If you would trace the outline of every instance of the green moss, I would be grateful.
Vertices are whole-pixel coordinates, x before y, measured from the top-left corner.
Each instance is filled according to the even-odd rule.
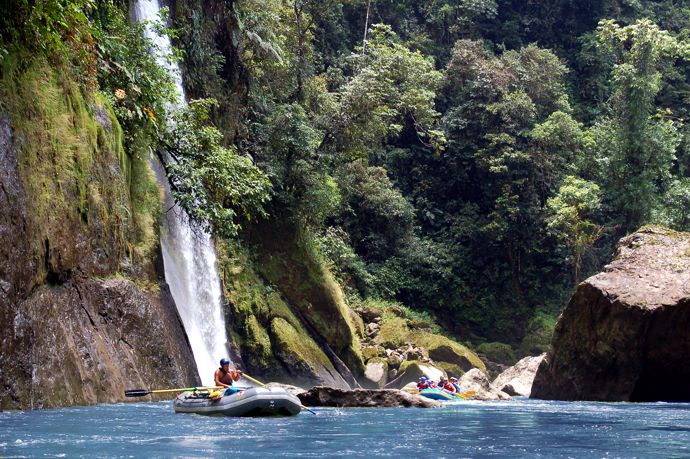
[[[377,346],[366,346],[362,348],[362,355],[364,360],[367,361],[371,359],[372,358],[380,356],[381,352],[381,348]]]
[[[81,228],[90,235],[87,239],[95,244],[109,246],[109,259],[114,262],[120,257],[134,254],[148,263],[151,250],[157,243],[156,225],[160,207],[159,190],[148,166],[148,153],[136,163],[125,153],[122,130],[107,100],[97,92],[78,86],[68,64],[35,56],[11,68],[3,69],[0,91],[3,108],[11,118],[18,152],[18,169],[26,190],[29,204],[28,214],[34,226],[43,233],[36,235],[37,240],[52,239],[53,234],[62,234],[65,228]]]
[[[411,328],[424,329],[429,329],[434,333],[439,333],[440,329],[435,320],[427,311],[418,311],[397,302],[373,298],[368,298],[360,305],[361,309],[370,308],[381,311],[381,314],[384,319],[387,318],[398,317],[407,319],[408,324]]]
[[[322,262],[308,234],[293,222],[277,218],[273,220],[259,223],[251,232],[251,240],[258,258],[256,266],[264,278],[276,287],[290,304],[312,327],[318,331],[333,350],[355,374],[361,374],[364,366],[361,354],[361,345],[341,290]]]
[[[365,334],[365,325],[363,320],[360,315],[353,311],[354,310],[349,309],[350,317],[351,321],[355,327],[356,332],[359,338],[364,338]]]
[[[403,345],[407,340],[410,331],[407,325],[407,321],[405,319],[398,317],[384,317],[381,323],[381,327],[375,339],[376,343],[387,348],[397,348]]]
[[[411,332],[409,336],[409,340],[424,348],[429,352],[429,356],[432,360],[446,362],[457,365],[466,372],[473,368],[477,368],[486,373],[486,367],[479,357],[473,352],[466,347],[445,337],[425,332]]]
[[[260,325],[255,316],[251,315],[246,321],[245,326],[245,333],[244,346],[249,352],[246,358],[250,359],[253,367],[260,367],[267,368],[269,365],[269,361],[273,353],[269,336],[265,329]]]
[[[445,371],[449,378],[450,376],[461,377],[465,372],[458,365],[446,362],[435,362],[435,366]]]
[[[315,342],[310,338],[293,327],[289,322],[282,318],[277,317],[271,321],[271,335],[275,344],[276,352],[289,367],[295,366],[298,367],[306,365],[312,372],[317,372],[324,367],[335,373],[336,372],[328,358]]]
[[[516,362],[514,351],[511,346],[507,344],[498,342],[493,342],[489,343],[483,343],[477,346],[476,350],[480,353],[485,355],[490,361],[506,365],[510,365]]]

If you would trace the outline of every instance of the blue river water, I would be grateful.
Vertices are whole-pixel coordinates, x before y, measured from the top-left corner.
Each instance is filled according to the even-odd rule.
[[[116,404],[23,412],[0,412],[0,457],[235,457],[417,457],[482,458],[486,457],[605,458],[690,458],[690,404],[656,403],[651,404],[547,402],[524,399],[504,402],[461,402],[434,409],[397,408],[393,409],[350,409],[316,408],[317,416],[304,412],[292,418],[212,418],[173,412],[170,402]]]

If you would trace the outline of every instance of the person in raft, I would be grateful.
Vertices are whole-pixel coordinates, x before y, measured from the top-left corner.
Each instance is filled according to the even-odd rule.
[[[456,388],[452,381],[452,377],[451,380],[444,380],[443,382],[443,386],[441,386],[444,390],[453,394],[457,392]]]
[[[214,377],[215,385],[220,387],[231,388],[234,381],[238,381],[243,373],[240,370],[230,369],[230,361],[226,358],[222,358],[220,361],[220,366],[215,372]]]
[[[426,377],[423,376],[419,378],[419,382],[417,384],[417,389],[420,390],[429,388],[430,386],[429,382]]]
[[[456,390],[456,393],[460,393],[461,391],[458,380],[456,377],[451,377],[450,380],[451,384],[453,385]]]

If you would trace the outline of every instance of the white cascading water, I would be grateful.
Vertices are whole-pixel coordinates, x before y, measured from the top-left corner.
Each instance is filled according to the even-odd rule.
[[[180,316],[189,339],[201,380],[204,385],[212,385],[214,372],[220,359],[227,356],[225,324],[223,318],[220,283],[216,265],[216,257],[212,240],[208,234],[193,230],[186,212],[173,203],[168,183],[160,165],[156,164],[156,174],[165,191],[164,209],[168,210],[164,215],[161,227],[161,245],[165,269],[165,278],[169,285]],[[164,67],[173,78],[179,102],[177,107],[169,107],[173,110],[182,107],[185,103],[180,67],[164,58],[171,54],[171,45],[168,35],[158,35],[152,27],[146,26],[147,37],[158,46],[154,51],[160,65]],[[133,7],[132,14],[134,21],[154,21],[158,19],[160,7],[158,0],[138,0]]]

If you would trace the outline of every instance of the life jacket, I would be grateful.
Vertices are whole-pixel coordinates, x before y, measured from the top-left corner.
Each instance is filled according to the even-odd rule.
[[[219,368],[222,373],[222,375],[219,379],[222,383],[226,384],[231,385],[233,384],[233,380],[232,376],[231,371],[226,371],[221,367]]]
[[[425,382],[420,382],[417,384],[417,388],[421,390],[422,389],[426,389],[430,387],[429,382],[427,381],[423,381]]]
[[[443,389],[453,393],[456,391],[455,387],[450,381],[446,381],[443,387]]]

